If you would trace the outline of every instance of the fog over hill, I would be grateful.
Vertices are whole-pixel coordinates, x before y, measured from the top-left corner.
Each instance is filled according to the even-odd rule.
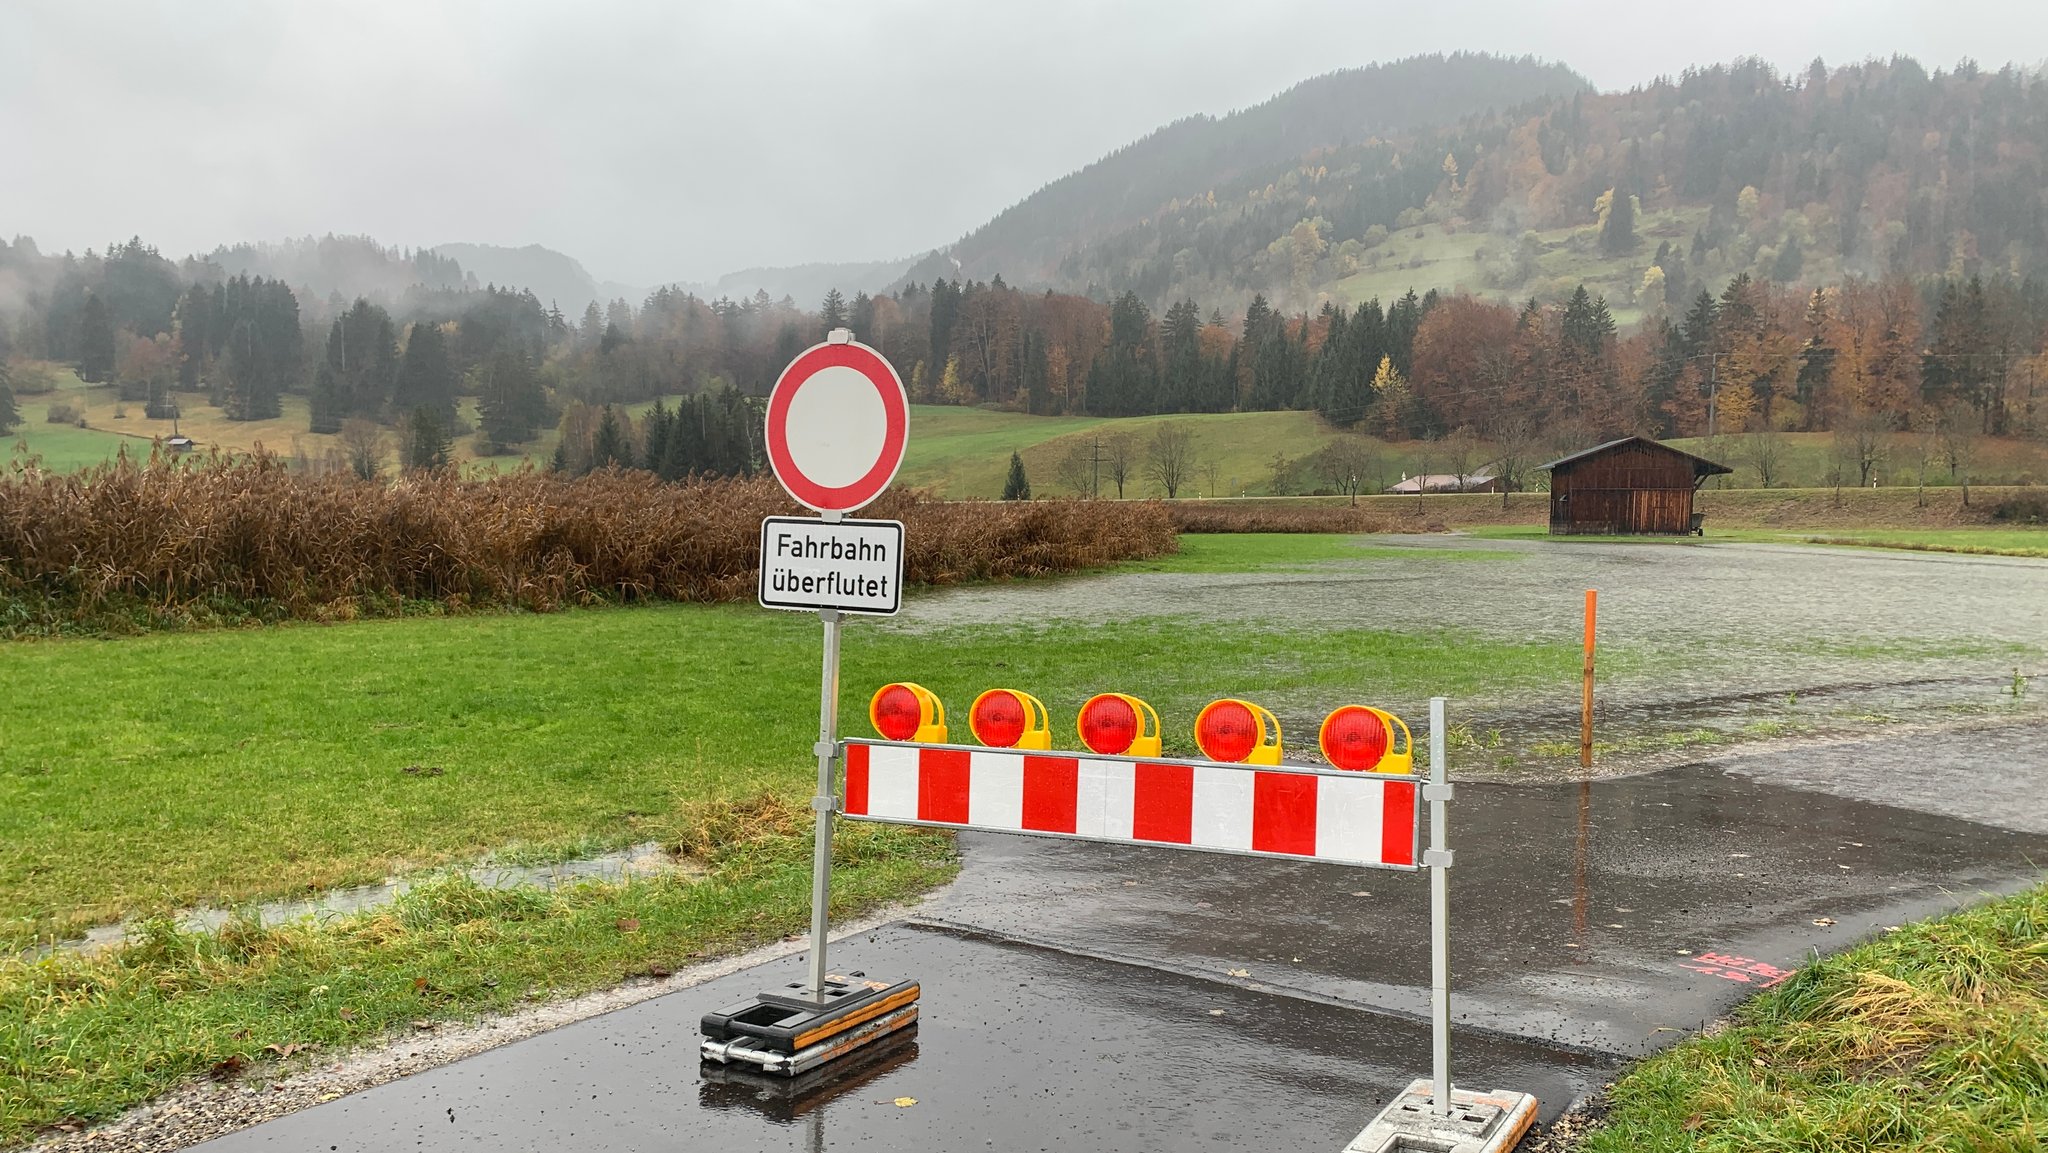
[[[530,290],[544,304],[552,304],[571,317],[581,314],[591,302],[602,305],[620,297],[636,305],[649,291],[648,287],[597,280],[572,256],[536,244],[514,247],[472,243],[445,243],[434,246],[433,252],[456,259],[482,283]]]

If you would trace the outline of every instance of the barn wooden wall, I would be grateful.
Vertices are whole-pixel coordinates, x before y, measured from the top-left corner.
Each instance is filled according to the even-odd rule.
[[[1615,535],[1630,534],[1681,534],[1689,531],[1695,487],[1694,462],[1683,456],[1651,445],[1629,444],[1557,467],[1552,474],[1551,532],[1555,534]]]

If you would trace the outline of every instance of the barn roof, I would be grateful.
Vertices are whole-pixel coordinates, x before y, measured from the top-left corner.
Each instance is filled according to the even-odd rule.
[[[1703,476],[1734,473],[1732,468],[1645,437],[1629,436],[1600,444],[1540,466],[1539,470],[1550,470],[1607,452],[1624,445],[1641,444],[1687,459],[1693,463],[1696,476]]]

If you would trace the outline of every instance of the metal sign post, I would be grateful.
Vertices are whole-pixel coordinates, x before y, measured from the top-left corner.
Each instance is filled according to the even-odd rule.
[[[838,609],[822,609],[819,614],[823,627],[823,648],[819,739],[814,749],[818,764],[817,790],[811,802],[815,817],[811,933],[810,988],[816,1001],[822,1005],[826,999],[827,951],[832,834],[836,805],[833,787],[837,748],[837,717],[841,620]]]
[[[920,988],[915,982],[856,981],[830,974],[827,963],[833,823],[838,810],[833,784],[839,755],[837,726],[841,630],[845,613],[892,615],[899,609],[905,566],[904,530],[901,522],[847,520],[845,514],[871,503],[892,481],[902,462],[908,431],[908,398],[900,378],[886,358],[841,327],[791,362],[774,385],[767,408],[765,444],[770,466],[786,491],[820,518],[767,517],[762,525],[757,601],[765,608],[818,612],[823,631],[816,789],[811,804],[815,819],[808,983],[770,991],[704,1016],[702,1058],[722,1064],[738,1062],[781,1076],[795,1076],[914,1025]]]
[[[1431,1003],[1433,1071],[1432,1108],[1438,1116],[1450,1115],[1449,1035],[1449,911],[1448,876],[1453,856],[1447,844],[1447,803],[1453,792],[1447,778],[1446,698],[1436,697],[1430,700],[1430,782],[1423,791],[1429,807],[1430,845],[1423,858],[1430,871],[1431,895],[1432,975]]]

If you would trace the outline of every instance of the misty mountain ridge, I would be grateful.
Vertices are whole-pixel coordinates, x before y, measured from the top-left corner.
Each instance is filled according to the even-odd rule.
[[[1785,73],[1755,58],[1694,68],[1621,92],[1598,93],[1580,83],[1518,104],[1486,98],[1506,75],[1515,94],[1570,71],[1529,61],[1434,57],[1315,79],[1233,118],[1180,121],[1048,186],[910,271],[904,281],[991,279],[1107,300],[1129,292],[1155,310],[1186,299],[1233,314],[1259,296],[1293,313],[1435,290],[1502,300],[1562,300],[1583,283],[1627,322],[1684,308],[1702,289],[1713,293],[1735,276],[1812,287],[1851,277],[2026,276],[2048,270],[2048,82],[2038,67],[1926,69],[1909,57]],[[1411,128],[1364,132],[1349,103],[1395,78],[1406,96],[1373,123],[1409,119]]]
[[[1177,199],[1223,192],[1242,177],[1326,148],[1454,124],[1473,115],[1593,91],[1591,83],[1564,64],[1475,53],[1419,56],[1335,72],[1308,79],[1261,103],[1217,117],[1201,114],[1185,117],[1048,184],[911,271],[912,280],[955,275],[954,262],[969,277],[1001,275],[1013,283],[1050,286],[1061,281],[1060,265],[1069,253],[1153,217]]]
[[[572,317],[580,314],[593,302],[602,307],[612,300],[623,299],[636,304],[651,290],[646,287],[595,279],[575,257],[537,244],[515,247],[461,242],[435,245],[432,251],[456,259],[482,282],[505,288],[530,290],[543,304],[551,304]]]

